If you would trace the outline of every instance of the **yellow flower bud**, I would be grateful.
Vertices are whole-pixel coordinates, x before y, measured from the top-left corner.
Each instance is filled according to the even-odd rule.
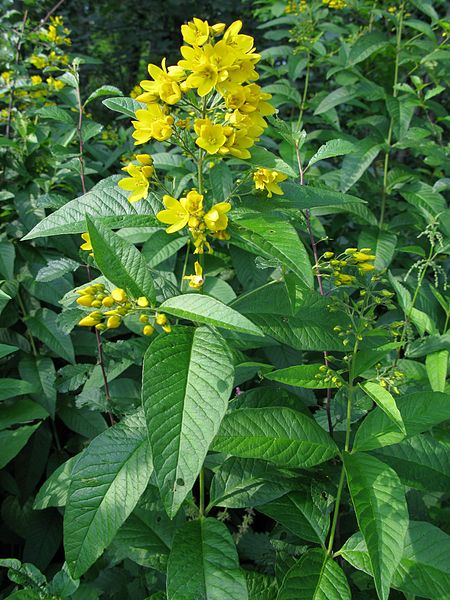
[[[170,324],[165,324],[167,325],[162,326],[163,331],[167,333],[170,333],[172,331],[171,326]]]
[[[164,326],[167,322],[167,317],[165,314],[161,313],[156,313],[155,317],[155,321],[157,325]]]
[[[115,288],[111,293],[112,298],[116,301],[121,303],[126,301],[127,300],[127,296],[124,290],[120,288]]]
[[[105,323],[100,323],[95,326],[95,328],[99,331],[104,331],[108,328],[107,327]]]
[[[109,307],[113,306],[114,302],[114,299],[110,296],[106,296],[102,301],[102,305],[109,308]]]
[[[141,297],[139,297],[137,301],[137,305],[142,308],[145,308],[149,306],[149,302],[147,298],[143,296]]]
[[[91,305],[92,307],[99,308],[102,306],[102,302],[99,300],[94,300]]]
[[[94,302],[94,297],[91,295],[82,295],[76,299],[76,303],[82,306],[88,307],[92,306],[93,300]]]
[[[110,329],[118,328],[121,324],[121,317],[117,315],[115,315],[110,317],[109,317],[107,321],[107,327]]]
[[[154,327],[150,325],[146,325],[143,329],[143,334],[147,336],[151,336],[154,332],[155,331]]]
[[[351,255],[357,252],[359,250],[356,248],[347,248],[344,253],[350,255]]]
[[[139,318],[139,320],[140,322],[146,324],[144,323],[148,323],[149,319],[148,315],[141,315]]]
[[[323,255],[324,258],[327,259],[333,258],[334,254],[334,252],[325,252]]]
[[[99,321],[95,318],[90,315],[81,319],[78,324],[80,326],[91,327],[97,325]]]

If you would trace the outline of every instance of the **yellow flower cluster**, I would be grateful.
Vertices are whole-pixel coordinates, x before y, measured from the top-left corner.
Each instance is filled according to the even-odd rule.
[[[12,72],[13,71],[5,71],[0,74],[5,84],[8,85],[11,80]]]
[[[104,284],[97,283],[76,291],[79,295],[76,301],[79,306],[104,310],[94,310],[80,320],[78,324],[84,327],[94,327],[99,331],[118,328],[122,323],[123,317],[135,311],[148,308],[150,304],[147,298],[143,296],[135,300],[128,297],[125,291],[121,288],[115,288],[111,292],[107,292]],[[167,333],[171,332],[171,327],[165,314],[156,312],[154,316],[154,323],[160,326]],[[150,317],[146,314],[141,314],[139,320],[144,326],[142,333],[147,336],[151,335],[155,331],[155,327],[149,323]]]
[[[253,82],[259,77],[254,65],[260,60],[260,55],[256,54],[253,37],[239,33],[243,23],[237,20],[226,29],[224,23],[210,26],[207,21],[195,19],[181,27],[183,39],[187,45],[181,47],[182,58],[177,65],[167,67],[165,58],[160,66],[149,64],[148,71],[151,79],[141,81],[140,85],[144,92],[135,98],[147,104],[147,108],[135,111],[137,120],[133,121],[135,144],[142,144],[150,140],[165,141],[174,134],[174,126],[185,129],[185,119],[180,119],[176,123],[170,113],[170,108],[183,100],[183,94],[189,96],[190,90],[196,90],[199,97],[204,99],[205,104],[194,123],[197,145],[210,154],[230,155],[245,159],[251,157],[249,149],[256,142],[267,126],[264,117],[273,113],[276,109],[267,101],[272,97]],[[212,101],[208,107],[207,102],[213,92],[223,98],[222,102]],[[188,100],[186,108],[191,109],[191,104]],[[215,38],[223,34],[221,41]]]
[[[64,26],[63,18],[60,16],[50,16],[50,24],[48,29],[42,29],[39,34],[39,38],[43,41],[52,43],[56,45],[71,45],[71,40],[69,36],[70,32],[68,28]]]
[[[327,5],[329,9],[330,8],[339,10],[345,8],[347,3],[343,0],[322,0],[323,4]]]
[[[153,162],[151,156],[147,154],[137,154],[136,158],[140,165],[130,163],[121,169],[130,176],[119,180],[118,185],[124,190],[132,192],[128,199],[129,202],[135,202],[141,199],[147,198],[149,189],[150,181],[149,181],[154,172]]]
[[[193,238],[195,249],[194,254],[203,254],[205,246],[210,253],[212,250],[207,238],[207,234],[223,240],[229,239],[229,235],[226,231],[228,224],[228,219],[227,214],[232,206],[227,202],[221,202],[213,205],[209,211],[205,212],[203,204],[204,196],[195,190],[191,190],[186,196],[178,200],[168,195],[163,195],[163,201],[166,208],[158,212],[156,216],[160,222],[170,225],[165,231],[170,234],[180,230],[187,226]]]
[[[376,268],[373,263],[377,257],[371,253],[371,248],[363,248],[359,250],[356,248],[347,248],[342,254],[336,257],[333,252],[325,252],[322,257],[326,264],[317,265],[323,269],[321,270],[330,271],[334,279],[335,286],[350,285],[356,284],[356,276],[342,271],[345,268],[351,268],[356,269],[359,274],[363,275],[372,271]]]
[[[283,195],[283,191],[278,184],[279,183],[287,179],[287,175],[274,170],[263,168],[258,168],[253,174],[253,178],[256,190],[266,190],[269,198],[271,198],[273,194]]]

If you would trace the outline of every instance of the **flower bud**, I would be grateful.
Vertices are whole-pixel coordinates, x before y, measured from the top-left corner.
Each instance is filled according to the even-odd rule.
[[[145,308],[149,306],[149,302],[147,298],[143,296],[137,299],[137,305],[142,308]]]
[[[155,331],[154,327],[150,325],[146,325],[143,329],[143,334],[146,336],[151,336],[154,332]]]
[[[115,315],[110,317],[109,317],[107,321],[107,327],[110,329],[118,328],[121,324],[121,317],[117,315]]]
[[[112,298],[116,301],[121,303],[126,301],[128,299],[124,290],[120,288],[115,288],[111,293]]]
[[[82,306],[88,307],[92,306],[93,300],[94,302],[94,297],[91,295],[82,295],[76,299],[76,303]]]

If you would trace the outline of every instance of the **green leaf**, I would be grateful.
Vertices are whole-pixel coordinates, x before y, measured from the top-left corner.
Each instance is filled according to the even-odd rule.
[[[15,247],[11,241],[4,241],[0,242],[0,274],[4,279],[8,280],[12,280],[14,277],[15,249]]]
[[[340,87],[329,94],[322,100],[314,111],[314,115],[318,115],[327,112],[336,106],[340,104],[345,103],[352,99],[356,96],[356,92],[352,88]]]
[[[448,350],[440,350],[440,351],[428,354],[425,361],[427,373],[432,390],[439,392],[444,392],[446,384],[448,366],[449,352]]]
[[[401,415],[408,438],[430,429],[434,426],[450,418],[450,395],[438,392],[417,392],[400,397],[397,401],[397,407]],[[354,450],[370,450],[397,443],[405,439],[405,434],[399,431],[398,427],[379,407],[366,416],[356,433],[354,444]]]
[[[394,255],[397,243],[397,236],[390,232],[377,229],[372,230],[368,229],[362,232],[358,241],[358,246],[361,248],[370,248],[376,257],[374,264],[377,269],[381,270],[389,267]]]
[[[212,518],[203,519],[187,522],[177,532],[174,541],[167,568],[167,593],[169,600],[184,600],[197,598],[218,599],[226,596],[227,600],[248,600],[248,595],[244,575],[240,569],[236,548],[232,538],[225,525],[217,520]]]
[[[111,110],[115,111],[130,117],[134,119],[136,116],[135,114],[137,110],[146,108],[145,104],[137,101],[132,98],[128,97],[122,97],[118,98],[109,98],[102,101],[105,106]]]
[[[11,403],[0,405],[0,429],[4,429],[11,426],[32,421],[36,419],[44,419],[48,416],[48,412],[40,405],[27,398],[24,398],[13,403]]]
[[[117,182],[121,177],[113,176],[101,182],[84,195],[69,202],[42,220],[23,238],[28,240],[40,237],[66,234],[81,233],[86,231],[86,214],[94,217],[97,223],[101,221],[103,225],[115,228],[123,227],[156,226],[157,222],[154,216],[149,202],[129,203],[128,198],[129,193],[118,187]]]
[[[367,546],[378,596],[382,600],[387,600],[393,575],[400,561],[404,546],[404,542],[408,524],[408,512],[403,487],[397,474],[390,467],[374,457],[363,453],[344,455],[344,462],[348,485],[359,527],[365,539]]]
[[[365,60],[377,51],[387,45],[389,41],[384,33],[377,31],[365,33],[352,45],[349,55],[348,64],[353,66]]]
[[[245,458],[257,458],[269,461],[280,466],[299,468],[307,468],[327,461],[338,453],[337,446],[325,431],[310,418],[303,414],[287,408],[275,407],[236,410],[226,415],[213,445],[214,450]]]
[[[327,189],[317,188],[309,185],[303,186],[290,182],[280,184],[285,194],[280,201],[282,203],[286,202],[291,206],[301,210],[310,209],[318,207],[343,206],[346,204],[364,204],[365,201],[355,196]]]
[[[73,469],[81,454],[72,457],[60,465],[50,476],[40,489],[35,498],[33,506],[34,510],[42,510],[51,507],[63,507],[66,503]]]
[[[154,269],[162,262],[169,258],[178,252],[181,248],[185,246],[188,240],[187,236],[168,235],[164,230],[157,230],[152,235],[148,241],[143,245],[142,254],[146,260],[149,267]]]
[[[415,340],[408,345],[406,352],[406,358],[416,359],[441,350],[450,350],[450,332],[443,335],[432,335],[424,337],[425,338]]]
[[[310,168],[314,164],[319,161],[334,157],[343,155],[351,153],[355,150],[354,144],[348,141],[340,139],[332,139],[327,142],[319,148],[317,152],[312,156],[306,168]]]
[[[84,103],[84,107],[85,106],[92,101],[98,98],[106,95],[123,96],[122,91],[118,88],[114,86],[108,85],[102,85],[91,93],[88,97]]]
[[[370,166],[380,152],[381,146],[375,141],[373,139],[367,138],[355,144],[355,151],[350,155],[346,156],[343,162],[341,170],[341,181],[340,190],[343,192],[347,192],[362,176]]]
[[[73,345],[70,337],[62,332],[58,324],[58,315],[49,309],[44,308],[39,310],[32,316],[26,318],[26,324],[31,334],[42,342],[53,352],[67,361],[73,364],[75,360]]]
[[[253,213],[240,217],[236,215],[230,226],[232,237],[231,242],[239,245],[233,235],[244,241],[244,249],[258,255],[279,260],[285,267],[291,271],[309,288],[313,288],[314,278],[308,254],[293,226],[284,220],[271,215],[260,213]]]
[[[44,106],[36,111],[36,114],[47,119],[53,120],[70,125],[75,128],[75,122],[71,112],[63,109],[56,106]]]
[[[71,574],[74,578],[80,577],[96,560],[111,542],[120,527],[131,513],[147,485],[153,469],[145,424],[142,413],[136,413],[129,416],[97,437],[83,452],[73,467],[67,503],[64,516],[64,544],[66,560]]]
[[[394,397],[390,393],[390,392],[375,382],[366,382],[360,386],[366,393],[380,408],[397,426],[400,431],[406,435],[406,430],[400,412],[397,407]]]
[[[325,389],[338,387],[342,380],[337,374],[330,369],[324,373],[322,371],[325,365],[321,364],[311,364],[309,365],[301,365],[284,368],[265,374],[265,378],[271,380],[293,386],[314,389]],[[330,375],[330,380],[325,381],[324,377]],[[331,378],[337,378],[334,383]]]
[[[40,423],[33,425],[25,426],[12,430],[0,431],[0,468],[3,468],[7,464],[20,452],[36,429],[40,426]]]
[[[135,298],[144,296],[153,304],[156,300],[156,294],[152,278],[144,258],[136,247],[108,229],[98,221],[93,222],[90,218],[86,217],[87,224],[96,262],[103,275],[115,285],[128,291]]]
[[[159,310],[174,316],[196,322],[219,327],[243,333],[254,335],[262,335],[262,331],[247,318],[238,312],[214,298],[203,294],[183,294],[185,295],[176,296],[167,300],[160,305]]]
[[[55,260],[49,261],[46,266],[40,269],[36,276],[36,281],[41,282],[45,282],[52,281],[61,277],[68,273],[73,271],[80,267],[80,263],[68,258],[62,257]]]
[[[304,489],[301,491],[291,492],[268,503],[258,507],[258,511],[262,512],[280,523],[287,529],[302,539],[315,543],[320,543],[324,548],[326,537],[328,533],[330,520],[328,510],[327,501],[311,485],[311,489]]]
[[[450,445],[437,441],[429,434],[421,434],[396,444],[378,449],[372,453],[395,470],[404,484],[423,491],[446,492],[450,491]]]
[[[29,394],[35,391],[35,386],[28,381],[23,381],[19,379],[7,378],[2,378],[0,381],[0,401],[11,398],[24,395]]]
[[[225,341],[219,334],[205,328],[177,327],[168,335],[159,336],[151,343],[144,357],[142,398],[154,460],[155,472],[162,499],[169,516],[174,516],[194,484],[201,469],[210,444],[218,430],[226,409],[234,378],[234,371],[231,357]]]
[[[20,349],[18,347],[6,344],[0,343],[0,359],[5,357],[15,352]]]
[[[248,600],[276,600],[278,587],[277,586],[277,582],[275,578],[256,571],[250,571],[246,569],[244,572],[246,580],[248,592]]]
[[[289,570],[284,578],[276,600],[351,600],[351,592],[344,573],[337,563],[320,549],[309,549]]]
[[[449,599],[450,581],[450,563],[448,559],[450,555],[450,536],[430,523],[410,521],[406,536],[404,548],[400,561],[393,575],[392,583],[393,587],[413,596],[435,599],[445,600]],[[353,566],[370,574],[372,572],[366,545],[361,535],[357,532],[347,541],[339,553]]]
[[[296,173],[289,165],[277,156],[266,149],[262,147],[254,147],[251,151],[251,158],[244,161],[245,163],[256,167],[265,168],[276,170],[291,177],[295,177]]]
[[[19,373],[24,380],[32,383],[35,389],[30,396],[39,404],[54,418],[56,403],[56,371],[52,359],[47,357],[35,357],[28,355],[21,360],[19,364]]]

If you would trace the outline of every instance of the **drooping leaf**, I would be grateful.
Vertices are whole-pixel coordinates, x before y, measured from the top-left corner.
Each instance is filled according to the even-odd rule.
[[[368,381],[360,385],[361,387],[366,393],[397,426],[400,431],[406,435],[406,430],[399,410],[398,409],[394,398],[390,392],[377,383]]]
[[[213,297],[202,294],[185,294],[170,298],[160,305],[160,310],[171,315],[196,322],[223,328],[252,335],[262,335],[262,331],[247,318],[228,306]]]
[[[28,394],[33,393],[36,389],[35,385],[29,381],[17,379],[9,378],[4,378],[0,379],[0,401],[11,398]]]
[[[344,573],[337,563],[321,549],[309,549],[289,570],[284,578],[276,600],[351,600],[351,592]]]
[[[441,350],[439,351],[428,354],[425,361],[427,372],[431,387],[433,391],[444,392],[446,383],[449,358],[449,350]]]
[[[27,398],[23,398],[11,404],[0,404],[0,429],[5,429],[14,425],[31,422],[37,419],[44,419],[48,416],[48,412],[40,405]]]
[[[343,192],[347,192],[362,176],[370,166],[379,153],[381,148],[377,142],[369,138],[367,138],[355,144],[355,151],[351,154],[346,156],[343,161],[341,171],[341,181],[340,190]]]
[[[408,522],[408,512],[403,487],[397,474],[389,466],[372,456],[363,453],[345,454],[344,462],[348,485],[359,527],[366,542],[378,597],[382,600],[387,600],[393,575],[401,559]]]
[[[374,53],[387,45],[389,41],[384,33],[378,31],[374,31],[363,34],[352,46],[349,55],[349,64],[353,66],[367,59]]]
[[[175,515],[194,483],[201,469],[210,444],[218,430],[221,421],[227,409],[227,402],[233,385],[234,371],[231,357],[226,343],[220,335],[205,328],[177,327],[169,335],[156,338],[149,347],[144,358],[142,398],[147,421],[149,438],[154,458],[155,473],[162,499],[169,516]]]
[[[248,595],[244,576],[240,568],[236,549],[232,538],[225,525],[217,520],[211,518],[203,519],[187,522],[178,531],[175,537],[167,568],[167,595],[172,600],[186,600],[190,598],[203,598],[218,599],[225,596],[230,600],[248,600]]]
[[[129,203],[128,198],[128,193],[116,185],[120,177],[113,176],[96,185],[88,192],[82,196],[71,201],[42,220],[23,238],[28,240],[40,237],[66,234],[81,233],[86,231],[86,215],[93,217],[104,225],[112,228],[129,227],[156,226],[157,222],[148,202]]]
[[[156,300],[156,294],[152,278],[144,258],[136,247],[119,236],[97,221],[93,222],[90,218],[86,217],[88,228],[96,262],[105,277],[117,286],[128,291],[136,298],[144,296],[153,304]]]
[[[300,468],[307,468],[326,461],[338,453],[337,447],[329,435],[310,418],[303,414],[284,407],[278,408],[240,409],[232,412],[225,416],[218,434],[213,444],[213,448],[217,451],[245,458],[256,458],[266,460],[280,466]]]
[[[37,402],[54,418],[56,403],[56,371],[52,360],[48,357],[33,357],[28,355],[21,360],[19,364],[19,373],[24,380],[31,383],[36,388],[30,396]]]
[[[0,468],[2,468],[12,460],[20,451],[25,445],[31,436],[40,425],[40,422],[39,424],[23,426],[17,429],[0,431]]]
[[[364,200],[352,195],[332,190],[311,186],[303,186],[287,181],[281,185],[284,192],[283,196],[279,201],[283,203],[302,210],[320,207],[343,206],[350,204],[364,204]]]
[[[95,561],[112,541],[117,531],[132,511],[146,487],[153,469],[145,422],[142,413],[135,413],[109,429],[95,439],[81,455],[73,467],[64,518],[64,544],[67,563],[74,579],[81,576]]]

